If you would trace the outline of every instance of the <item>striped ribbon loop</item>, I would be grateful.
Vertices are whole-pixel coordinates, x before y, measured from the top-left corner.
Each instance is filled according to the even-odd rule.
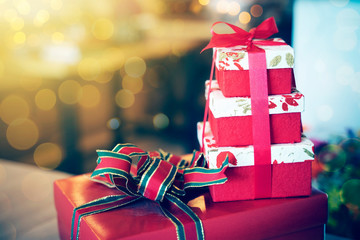
[[[158,203],[163,213],[175,226],[178,239],[204,239],[204,231],[200,218],[183,202],[178,198],[186,195],[185,189],[196,187],[203,187],[211,185],[224,183],[227,179],[224,173],[228,165],[227,157],[219,169],[208,169],[204,167],[206,163],[201,152],[194,151],[190,163],[177,156],[162,151],[147,153],[136,146],[132,144],[118,144],[112,151],[102,150],[98,150],[97,166],[91,176],[92,180],[99,182],[111,188],[114,188],[114,194],[100,198],[84,204],[74,209],[72,221],[72,230],[71,239],[79,239],[80,222],[83,217],[93,214],[100,213],[124,206],[140,199],[147,198]],[[137,162],[137,171],[134,175],[131,168],[133,161]]]

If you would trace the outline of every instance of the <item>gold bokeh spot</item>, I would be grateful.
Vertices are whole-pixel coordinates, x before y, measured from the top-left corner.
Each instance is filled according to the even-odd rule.
[[[131,107],[134,103],[135,102],[135,98],[134,94],[131,91],[124,89],[118,91],[115,97],[115,101],[118,106],[122,108],[127,108]]]
[[[10,145],[14,148],[20,150],[26,150],[30,148],[35,145],[38,140],[39,136],[39,133],[37,125],[32,121],[30,119],[22,118],[23,119],[18,119],[10,123],[10,124],[7,129],[6,133],[6,137]]]
[[[50,110],[55,106],[56,102],[56,95],[52,90],[48,89],[43,89],[39,91],[38,91],[36,95],[35,96],[35,103],[37,106],[39,108],[43,110]]]
[[[126,61],[124,66],[126,74],[133,77],[140,77],[145,73],[146,69],[146,64],[144,60],[142,58],[138,57],[132,57],[127,60]]]
[[[142,78],[137,77],[133,77],[126,75],[122,80],[122,87],[125,89],[129,90],[133,93],[135,94],[140,92],[142,90],[143,86],[143,82]]]
[[[73,104],[77,103],[80,99],[82,94],[81,90],[81,86],[77,81],[73,80],[66,80],[60,85],[58,91],[58,95],[61,101],[67,104]]]
[[[11,95],[7,97],[1,102],[0,108],[1,118],[5,123],[9,124],[15,120],[19,118],[27,118],[29,115],[30,110],[29,107],[28,103],[21,97],[16,95]]]
[[[104,18],[100,18],[95,21],[92,26],[92,33],[94,36],[96,38],[100,40],[106,40],[112,37],[114,33],[114,26],[113,22],[108,19]]]
[[[100,93],[98,89],[94,86],[89,84],[90,85],[84,85],[82,88],[82,95],[78,103],[84,107],[89,108],[94,107],[98,105],[100,101]]]
[[[83,78],[85,80],[91,81],[96,79],[101,72],[101,67],[98,60],[97,60],[93,58],[85,58],[81,60],[78,66],[78,72],[82,79]]]
[[[38,167],[42,168],[43,169],[54,169],[59,166],[63,158],[63,154],[62,150],[59,145],[53,143],[47,142],[49,143],[44,143],[39,145],[35,150],[33,155],[34,159],[34,161]]]

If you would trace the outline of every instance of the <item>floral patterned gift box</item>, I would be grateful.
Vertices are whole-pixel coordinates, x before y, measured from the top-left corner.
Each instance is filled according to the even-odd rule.
[[[209,122],[216,141],[219,146],[240,146],[253,144],[252,126],[251,97],[236,97],[226,98],[218,88],[217,82],[213,81],[211,86],[212,90],[209,96]],[[294,88],[292,94],[272,95],[268,97],[270,120],[270,129],[271,143],[292,143],[301,141],[301,113],[304,109],[304,96]],[[206,97],[208,94],[209,82],[207,80],[206,85]]]
[[[226,155],[228,158],[229,166],[225,173],[228,178],[227,182],[221,185],[214,185],[209,187],[213,201],[229,201],[240,200],[257,199],[255,190],[257,186],[255,181],[256,165],[254,162],[254,149],[252,145],[240,147],[222,147],[218,146],[216,141],[210,130],[209,123],[205,125],[204,152],[209,168],[219,168]],[[267,179],[271,184],[271,198],[302,196],[309,196],[311,193],[311,164],[314,159],[313,144],[310,140],[303,136],[300,143],[286,144],[271,144],[271,179]],[[202,135],[203,123],[198,123],[197,129],[200,144],[202,144]]]
[[[225,97],[250,96],[249,69],[248,53],[245,46],[235,46],[237,47],[223,48],[214,48],[214,55],[216,68],[215,73],[221,89]],[[257,46],[265,50],[266,58],[268,85],[268,94],[286,94],[291,93],[291,89],[294,79],[293,75],[294,57],[294,53],[293,48],[288,45],[281,39],[277,38],[267,41],[281,42],[285,45],[263,46]],[[256,44],[256,39],[253,43]]]

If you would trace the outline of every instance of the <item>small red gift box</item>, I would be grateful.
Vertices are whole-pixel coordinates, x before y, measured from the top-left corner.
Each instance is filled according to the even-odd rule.
[[[247,97],[238,97],[226,98],[223,94],[217,87],[216,81],[212,81],[212,90],[209,97],[209,120],[212,132],[218,146],[236,146],[253,145],[251,106],[251,98]],[[304,96],[295,89],[291,94],[277,95],[270,95],[268,98],[269,103],[270,125],[270,131],[271,143],[292,143],[301,141],[301,113],[304,108]],[[207,93],[210,82],[206,81],[206,93]]]
[[[215,71],[216,77],[219,82],[220,87],[225,97],[250,96],[249,70],[248,53],[245,46],[235,46],[237,47],[224,48],[220,47],[218,48],[214,48],[214,52],[216,69]],[[291,93],[291,89],[293,80],[294,50],[281,39],[278,38],[269,40],[269,42],[281,42],[285,45],[265,46],[257,46],[265,50],[266,58],[267,70],[268,92],[270,95]],[[253,42],[256,46],[256,41]]]
[[[258,198],[255,193],[256,187],[254,159],[254,150],[253,146],[236,147],[219,147],[210,130],[207,123],[206,127],[204,141],[204,152],[209,168],[217,168],[222,165],[223,158],[221,154],[228,154],[229,160],[229,166],[225,173],[228,179],[224,184],[209,186],[210,191],[213,201],[228,201],[254,199]],[[288,144],[275,144],[271,145],[271,179],[267,179],[271,182],[271,196],[267,197],[277,198],[282,197],[307,196],[311,194],[311,163],[314,158],[313,147],[313,143],[304,136],[300,143]],[[198,122],[198,137],[201,144],[202,142],[202,134],[203,124]]]
[[[310,197],[306,198],[267,199],[252,201],[242,201],[218,203],[213,203],[207,192],[187,203],[202,220],[204,227],[205,239],[245,239],[249,240],[256,239],[270,239],[274,240],[297,239],[310,239],[317,240],[324,239],[324,225],[327,220],[327,195],[314,189]],[[155,202],[145,199],[124,207],[105,212],[84,217],[81,223],[79,238],[88,240],[97,239],[176,239],[176,233],[174,225],[162,214]],[[111,194],[114,190],[91,180],[88,175],[79,175],[68,179],[58,180],[54,183],[54,195],[58,218],[58,226],[61,239],[70,239],[72,213],[75,207],[95,199]]]

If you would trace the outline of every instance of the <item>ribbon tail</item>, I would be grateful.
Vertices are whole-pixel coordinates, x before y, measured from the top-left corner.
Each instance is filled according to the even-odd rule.
[[[184,170],[184,189],[188,188],[197,187],[203,187],[218,184],[222,184],[226,182],[227,180],[227,176],[226,178],[225,172],[228,166],[228,156],[226,156],[226,157],[222,164],[220,168],[210,169],[200,167],[196,167],[187,169]]]
[[[141,198],[141,196],[133,197],[128,196],[124,195],[112,195],[97,199],[87,203],[75,208],[73,212],[71,227],[71,239],[79,239],[79,232],[81,219],[86,216],[103,212],[107,211],[126,205],[135,201]]]
[[[177,238],[180,240],[191,239],[197,239],[201,240],[205,239],[203,226],[201,220],[192,210],[192,209],[175,196],[168,193],[165,198],[163,202],[160,202],[160,206],[162,211],[167,218],[173,223],[176,229]]]

